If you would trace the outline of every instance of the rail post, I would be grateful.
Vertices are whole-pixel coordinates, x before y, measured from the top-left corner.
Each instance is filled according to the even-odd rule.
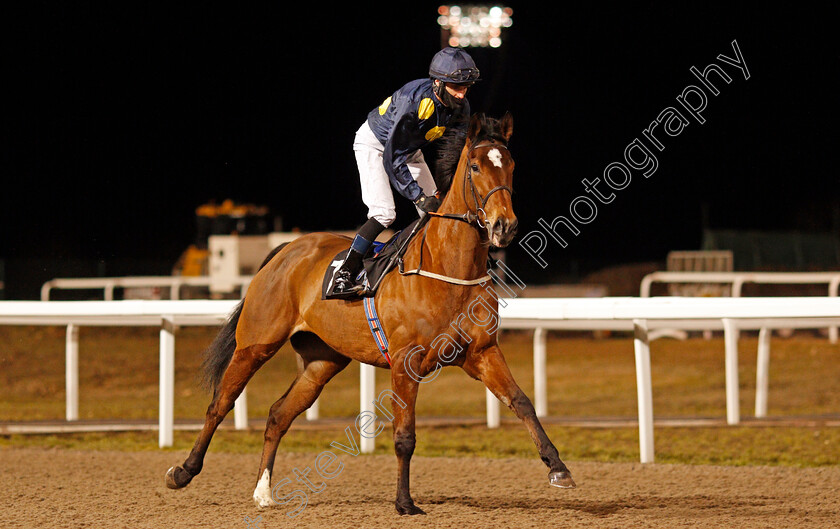
[[[739,385],[738,376],[738,343],[739,333],[735,320],[728,318],[723,318],[725,349],[725,377],[726,395],[727,423],[731,425],[739,424],[740,420]]]
[[[831,297],[838,297],[838,292],[840,289],[840,275],[832,278],[829,284],[829,291],[828,295]],[[833,326],[828,329],[830,343],[835,344],[838,342],[838,326]]]
[[[67,325],[66,334],[66,343],[65,354],[66,358],[65,367],[66,389],[66,421],[72,421],[78,420],[79,416],[78,408],[79,394],[79,373],[78,364],[79,342],[79,328],[73,323]]]
[[[533,342],[534,356],[534,384],[535,412],[538,417],[547,417],[547,411],[546,359],[547,338],[547,334],[544,328],[536,327],[534,334]]]
[[[360,414],[366,411],[376,413],[375,408],[373,403],[376,398],[375,391],[375,367],[368,364],[360,363]],[[359,435],[360,439],[359,448],[362,453],[372,453],[375,449],[375,436],[362,434],[366,431],[364,427],[359,427]],[[357,426],[360,424],[357,418]]]
[[[770,337],[772,333],[771,329],[764,327],[759,330],[757,355],[756,378],[755,417],[760,418],[766,417],[767,413],[767,406],[769,378]]]
[[[248,429],[248,420],[247,397],[247,385],[242,391],[235,401],[234,406],[234,422],[236,430],[244,430]]]
[[[172,446],[173,442],[174,418],[174,327],[173,316],[163,314],[160,331],[160,367],[159,408],[159,448]]]
[[[652,390],[650,355],[650,350],[647,325],[645,320],[634,319],[634,344],[637,384],[637,392],[639,423],[640,463],[654,463],[654,440]]]

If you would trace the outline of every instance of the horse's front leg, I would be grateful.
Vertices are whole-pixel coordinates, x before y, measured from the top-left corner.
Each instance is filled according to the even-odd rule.
[[[548,437],[536,415],[534,408],[530,400],[516,383],[498,346],[492,346],[482,351],[469,354],[461,366],[469,375],[483,382],[490,391],[502,402],[509,407],[526,426],[539,452],[540,458],[550,468],[549,477],[551,485],[562,488],[572,488],[576,486],[566,465],[562,462],[556,449]]]
[[[415,432],[415,407],[418,390],[419,382],[406,373],[401,364],[395,362],[392,371],[392,389],[395,395],[392,399],[394,439],[394,444],[398,465],[398,481],[397,494],[395,503],[396,509],[400,515],[426,514],[423,510],[416,506],[410,494],[410,461],[414,452],[416,439]]]

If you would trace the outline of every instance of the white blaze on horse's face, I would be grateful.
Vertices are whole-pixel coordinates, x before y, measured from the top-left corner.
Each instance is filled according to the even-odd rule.
[[[502,166],[502,157],[501,153],[498,149],[494,148],[487,153],[487,158],[491,161],[494,166],[501,168]]]
[[[502,248],[509,245],[516,233],[518,222],[512,210],[511,197],[511,173],[513,165],[512,159],[504,154],[508,149],[501,147],[492,146],[484,153],[486,157],[485,170],[482,177],[482,188],[479,190],[486,202],[484,206],[485,221],[483,227],[487,232],[488,238],[494,246]],[[485,185],[491,189],[484,189]]]

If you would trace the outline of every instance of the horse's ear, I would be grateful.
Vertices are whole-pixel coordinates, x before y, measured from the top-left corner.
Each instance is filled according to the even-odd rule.
[[[513,129],[513,120],[512,116],[510,112],[506,112],[499,122],[499,128],[502,135],[506,143],[509,142]]]
[[[477,137],[482,128],[483,124],[483,114],[473,114],[470,119],[467,135],[467,139],[471,142]]]

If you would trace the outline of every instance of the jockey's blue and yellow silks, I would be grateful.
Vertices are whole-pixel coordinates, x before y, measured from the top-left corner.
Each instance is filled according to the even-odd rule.
[[[412,176],[407,166],[409,157],[430,142],[441,137],[454,118],[460,115],[469,119],[470,111],[469,104],[466,100],[462,108],[453,110],[443,105],[433,92],[433,79],[418,79],[408,83],[396,91],[368,114],[367,122],[376,137],[384,146],[383,163],[392,185],[401,195],[413,201],[421,195],[422,190]],[[466,131],[468,119],[457,119],[458,127]]]

